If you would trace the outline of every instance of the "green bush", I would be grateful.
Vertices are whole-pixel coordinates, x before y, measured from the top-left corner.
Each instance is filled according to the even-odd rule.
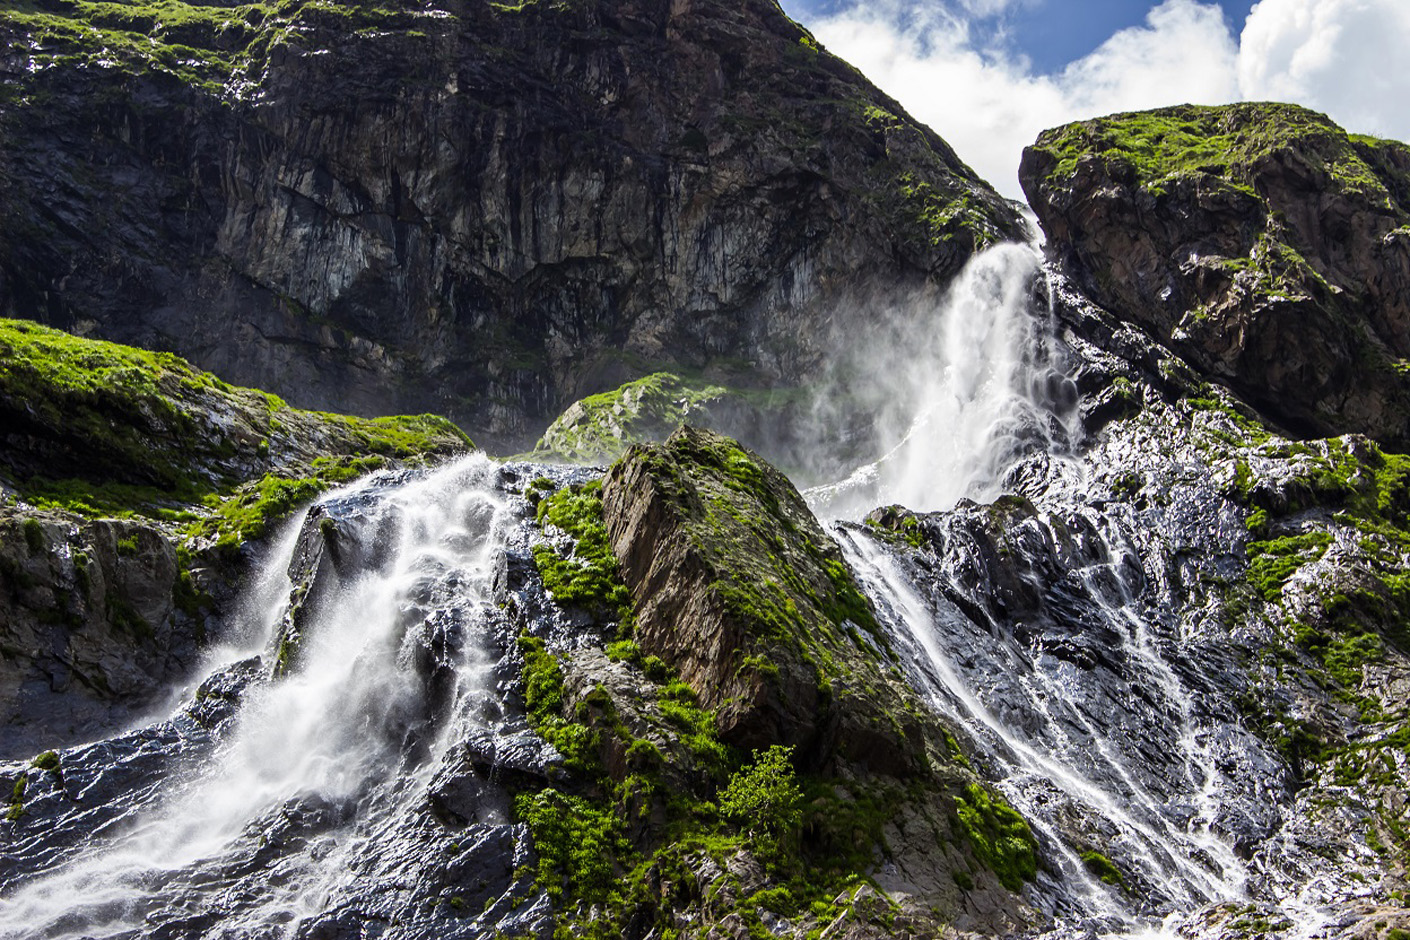
[[[802,796],[791,761],[793,748],[775,744],[764,752],[755,751],[753,763],[734,774],[719,801],[720,812],[727,818],[746,828],[766,852],[775,851],[782,846],[783,840],[798,827],[802,817],[801,806]]]

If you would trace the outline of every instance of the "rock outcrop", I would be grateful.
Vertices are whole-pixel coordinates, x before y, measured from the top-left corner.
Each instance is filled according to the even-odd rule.
[[[472,444],[450,421],[427,416],[366,419],[295,410],[273,395],[228,384],[172,355],[79,338],[26,321],[0,321],[0,721],[0,755],[23,754],[85,738],[134,717],[134,711],[157,700],[197,665],[202,647],[222,637],[230,603],[252,558],[245,546],[321,491],[369,470],[468,452]]]
[[[1173,348],[1210,379],[1229,386],[1268,417],[1298,434],[1365,433],[1400,447],[1410,441],[1410,189],[1410,149],[1403,144],[1348,134],[1323,116],[1291,105],[1250,103],[1215,108],[1187,106],[1097,119],[1047,131],[1023,155],[1020,179],[1054,252],[1090,298]]]
[[[815,362],[839,299],[870,287],[946,279],[981,245],[1020,234],[1019,216],[939,139],[788,19],[772,0],[719,0],[496,4],[448,0],[243,7],[99,8],[49,0],[0,13],[0,310],[149,348],[173,350],[232,380],[277,392],[299,405],[366,413],[432,411],[452,417],[486,443],[526,446],[566,403],[663,366],[690,366],[756,383],[795,379]]]
[[[835,750],[901,777],[923,765],[920,729],[882,675],[880,638],[874,615],[829,535],[823,531],[792,484],[780,472],[725,437],[686,426],[661,445],[638,445],[610,470],[603,484],[603,514],[612,544],[636,603],[637,639],[643,649],[674,667],[714,713],[725,741],[749,748],[787,740],[815,760]]]

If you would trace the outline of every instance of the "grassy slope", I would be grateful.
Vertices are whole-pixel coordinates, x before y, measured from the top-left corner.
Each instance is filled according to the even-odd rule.
[[[294,409],[275,396],[260,391],[233,387],[173,355],[80,338],[25,321],[0,320],[0,422],[7,430],[0,472],[15,496],[33,504],[91,515],[137,515],[185,524],[186,535],[215,537],[230,544],[263,534],[266,524],[325,488],[392,461],[413,461],[465,451],[473,445],[450,421],[427,415],[368,419]]]

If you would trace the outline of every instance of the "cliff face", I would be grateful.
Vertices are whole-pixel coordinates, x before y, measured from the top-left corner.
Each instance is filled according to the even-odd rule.
[[[1410,383],[1405,379],[1410,348],[1410,151],[1404,144],[1350,135],[1321,115],[1287,104],[1242,104],[1219,108],[1183,107],[1108,117],[1047,131],[1023,155],[1020,179],[1055,252],[1091,299],[1170,345],[1201,372],[1231,387],[1272,419],[1300,434],[1360,432],[1403,446],[1410,438]]]
[[[272,532],[273,524],[322,491],[368,470],[467,452],[471,443],[448,421],[427,416],[369,419],[300,411],[265,393],[231,386],[173,356],[74,337],[24,321],[0,321],[0,683],[0,755],[12,755],[92,736],[121,723],[190,675],[208,644],[230,639],[228,617],[253,556],[243,544]]]
[[[0,14],[0,63],[7,91],[0,103],[0,309],[126,342],[176,351],[232,380],[271,389],[299,404],[364,412],[438,411],[489,440],[525,443],[566,403],[664,364],[751,375],[750,381],[797,381],[817,360],[836,300],[870,286],[946,279],[978,246],[1020,232],[1015,212],[961,163],[949,148],[767,2],[534,2],[515,6],[461,2],[350,4],[284,2],[265,7],[93,8],[62,0],[34,0]]]

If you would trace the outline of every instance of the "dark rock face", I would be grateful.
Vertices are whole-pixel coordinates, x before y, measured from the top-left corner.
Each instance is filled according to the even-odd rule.
[[[0,669],[0,756],[27,755],[108,727],[110,722],[132,714],[120,706],[150,699],[196,664],[206,626],[205,611],[179,606],[174,594],[180,572],[174,546],[157,527],[127,520],[77,521],[60,513],[29,514],[4,506],[0,512]]]
[[[45,30],[34,14],[0,16],[0,64],[6,84],[0,181],[0,310],[184,355],[230,379],[280,392],[297,404],[378,413],[434,410],[495,441],[526,443],[568,401],[641,374],[641,362],[746,370],[758,381],[795,378],[815,362],[834,301],[869,284],[945,279],[980,245],[1021,232],[1016,214],[932,132],[919,125],[766,0],[495,5],[442,0],[424,6],[289,10],[258,23],[192,20],[178,37],[157,23],[105,22],[109,51],[99,55],[65,12],[66,29]],[[147,27],[158,40],[192,47],[175,58],[199,63],[184,71],[151,53]]]
[[[662,445],[637,445],[607,473],[603,487],[604,520],[637,609],[637,639],[643,650],[671,664],[714,713],[723,738],[746,748],[784,741],[797,744],[806,759],[824,763],[834,751],[884,773],[903,776],[918,769],[924,753],[920,725],[882,675],[875,620],[831,537],[823,531],[792,484],[778,471],[720,434],[684,427]]]
[[[1410,388],[1404,367],[1410,354],[1410,149],[1401,143],[1349,136],[1323,116],[1289,105],[1243,104],[1217,108],[1183,107],[1114,116],[1047,131],[1023,155],[1020,179],[1054,250],[1090,298],[1172,347],[1212,380],[1228,385],[1274,420],[1300,434],[1362,432],[1402,446],[1410,437]]]

